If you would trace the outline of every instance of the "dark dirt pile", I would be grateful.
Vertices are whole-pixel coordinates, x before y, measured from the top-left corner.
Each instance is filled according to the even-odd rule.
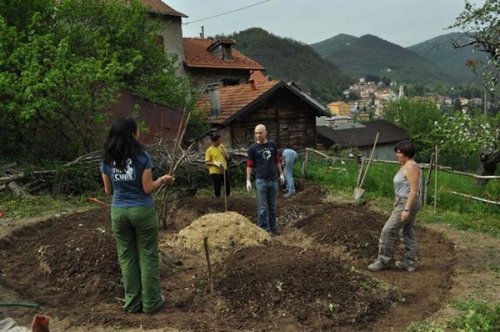
[[[19,294],[22,299],[42,303],[42,312],[56,318],[69,319],[73,325],[149,328],[173,327],[183,331],[347,331],[369,330],[374,331],[400,330],[409,322],[423,319],[436,311],[446,297],[453,268],[453,247],[441,235],[422,228],[419,234],[421,267],[417,273],[409,274],[393,268],[378,274],[369,273],[365,267],[376,255],[379,232],[387,216],[371,211],[367,206],[323,203],[324,191],[311,185],[292,199],[279,198],[278,208],[280,225],[284,234],[271,240],[264,246],[239,248],[214,265],[213,293],[210,289],[205,257],[168,245],[161,245],[161,268],[162,286],[168,301],[164,310],[154,316],[125,314],[121,308],[123,292],[107,208],[50,219],[32,226],[19,229],[0,240],[0,285]],[[184,227],[205,214],[224,212],[224,200],[210,197],[191,197],[172,203],[167,231],[161,230],[160,243],[167,243]],[[229,197],[227,210],[236,212],[256,223],[255,197]],[[298,239],[309,239],[310,247]],[[398,319],[384,319],[398,314]],[[342,257],[334,254],[340,250]]]

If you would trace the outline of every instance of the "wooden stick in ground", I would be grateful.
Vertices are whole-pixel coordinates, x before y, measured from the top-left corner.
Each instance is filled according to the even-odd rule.
[[[426,178],[424,182],[424,188],[422,198],[422,202],[423,206],[426,206],[427,204],[428,192],[428,188],[430,183],[433,166],[435,156],[434,152],[431,156],[429,170]]]
[[[208,238],[206,237],[204,237],[204,245],[206,258],[207,262],[209,278],[209,290],[211,294],[213,291],[213,281],[210,256],[208,245]]]
[[[227,191],[226,174],[226,168],[223,169],[223,174],[224,190],[224,194],[225,208],[225,212],[227,212]]]
[[[439,164],[438,157],[438,145],[436,145],[435,150],[435,179],[434,198],[434,208],[433,212],[436,213],[437,205],[437,195],[438,177],[438,162]]]

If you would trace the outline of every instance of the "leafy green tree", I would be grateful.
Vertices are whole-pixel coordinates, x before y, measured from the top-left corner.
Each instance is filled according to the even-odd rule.
[[[189,94],[188,81],[175,76],[174,57],[164,54],[163,47],[156,43],[157,24],[150,20],[150,16],[139,0],[130,1],[126,7],[118,0],[65,0],[55,9],[53,4],[44,11],[48,14],[52,8],[51,16],[36,12],[30,17],[24,31],[20,30],[21,25],[12,26],[4,17],[0,17],[0,33],[2,40],[0,47],[0,96],[3,101],[0,105],[0,140],[8,143],[0,145],[0,152],[70,159],[100,147],[106,127],[104,110],[115,102],[117,89],[126,89],[152,101],[164,103],[179,107],[186,107]]]
[[[435,145],[439,141],[439,137],[432,135],[431,130],[435,122],[439,121],[441,117],[439,109],[435,102],[420,98],[403,98],[390,102],[384,112],[384,119],[396,125],[406,131],[410,136],[414,143],[419,155],[419,159],[424,160],[428,159],[434,150]]]
[[[2,0],[0,3],[0,16],[3,17],[7,25],[17,29],[20,33],[26,30],[31,20],[31,17],[36,13],[42,14],[44,16],[48,19],[50,14],[53,10],[55,0]]]

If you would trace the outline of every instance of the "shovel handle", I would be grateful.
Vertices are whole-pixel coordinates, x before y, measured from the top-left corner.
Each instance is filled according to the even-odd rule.
[[[361,182],[359,186],[361,188],[364,183],[364,181],[368,171],[368,169],[372,160],[377,143],[379,135],[379,132],[377,132],[374,144],[368,162],[365,172],[361,180]]]
[[[358,173],[357,184],[356,186],[359,187],[362,173],[363,173],[363,169],[365,158],[363,155],[363,159],[362,157],[360,168]]]

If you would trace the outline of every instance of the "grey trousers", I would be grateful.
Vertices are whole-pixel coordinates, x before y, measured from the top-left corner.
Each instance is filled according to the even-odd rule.
[[[379,243],[379,259],[387,263],[393,258],[393,255],[395,242],[398,236],[405,247],[405,259],[411,263],[417,262],[417,241],[415,225],[416,215],[422,206],[419,197],[410,210],[409,216],[406,222],[401,221],[401,215],[405,207],[406,199],[395,197],[395,207],[391,215],[385,224],[381,232]]]

